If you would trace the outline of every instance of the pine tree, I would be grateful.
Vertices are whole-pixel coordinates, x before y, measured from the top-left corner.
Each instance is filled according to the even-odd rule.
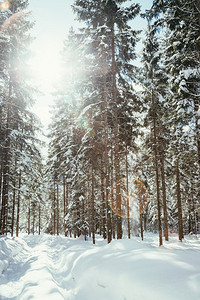
[[[90,37],[89,43],[92,56],[94,60],[94,65],[92,74],[94,79],[93,85],[103,97],[104,105],[104,114],[106,145],[107,150],[108,144],[108,126],[112,125],[112,132],[115,142],[115,157],[114,161],[115,167],[115,181],[118,182],[121,176],[120,174],[119,139],[119,120],[124,118],[119,113],[119,107],[124,105],[119,101],[131,99],[133,95],[130,84],[125,77],[129,78],[134,76],[134,68],[130,62],[135,57],[134,48],[136,40],[136,32],[132,30],[127,23],[136,16],[139,11],[139,5],[133,4],[131,7],[124,9],[118,5],[125,1],[103,1],[96,3],[89,1],[83,3],[82,1],[75,1],[74,9],[80,19],[86,23],[85,33]],[[122,238],[122,218],[117,216],[117,237]],[[120,188],[117,184],[117,208],[120,214],[121,207],[120,192]],[[107,208],[107,235],[110,236],[110,212]],[[106,169],[106,189],[105,193],[107,199],[109,182],[108,173],[108,166]],[[110,125],[106,110],[109,106],[112,112]],[[105,161],[107,167],[108,155],[105,149]],[[108,236],[108,242],[112,239]],[[108,80],[112,83],[107,84]]]
[[[165,166],[165,157],[167,138],[165,124],[166,110],[168,98],[168,95],[165,82],[167,81],[168,75],[164,71],[163,66],[164,62],[161,62],[162,44],[161,40],[152,26],[148,23],[148,29],[143,52],[144,73],[143,84],[145,91],[143,92],[148,108],[148,113],[146,117],[146,125],[149,123],[151,130],[151,147],[154,153],[154,159],[157,200],[158,220],[159,240],[159,244],[162,245],[162,226],[161,222],[162,214],[162,207],[164,214],[164,225],[163,227],[166,241],[168,238],[168,221],[167,206]],[[165,100],[165,106],[162,105]],[[161,194],[163,200],[161,202]]]
[[[29,31],[33,25],[29,20],[29,14],[24,11],[28,4],[28,1],[12,1],[7,11],[1,13],[1,45],[2,49],[1,72],[1,80],[3,87],[1,91],[2,95],[1,116],[2,135],[1,152],[1,195],[1,219],[0,221],[1,233],[6,233],[11,230],[12,235],[14,230],[15,216],[16,218],[16,234],[17,236],[20,228],[20,209],[21,199],[24,198],[24,180],[27,180],[27,168],[32,165],[27,163],[35,156],[38,151],[36,144],[38,143],[35,135],[38,125],[35,116],[29,110],[32,101],[32,89],[27,83],[27,73],[25,73],[26,67],[27,48],[31,40],[29,35]],[[41,156],[39,163],[41,165]]]
[[[188,203],[197,203],[199,198],[198,189],[196,189],[196,184],[199,180],[198,162],[199,152],[199,130],[198,126],[199,118],[197,112],[199,108],[198,94],[199,84],[199,77],[198,73],[199,63],[199,45],[198,41],[199,33],[199,18],[198,1],[186,2],[188,1],[177,1],[154,1],[149,16],[158,18],[154,22],[154,27],[156,31],[162,25],[162,30],[166,32],[165,63],[169,78],[168,82],[170,90],[170,97],[168,97],[169,107],[168,119],[166,122],[170,136],[170,148],[168,152],[173,156],[171,163],[173,170],[173,180],[176,180],[176,186],[178,217],[179,237],[180,241],[183,237],[183,231],[184,231],[182,218],[184,218],[184,223],[187,224],[186,219],[187,209]],[[188,181],[186,183],[185,176],[187,172]],[[190,193],[185,194],[185,190],[192,192]]]

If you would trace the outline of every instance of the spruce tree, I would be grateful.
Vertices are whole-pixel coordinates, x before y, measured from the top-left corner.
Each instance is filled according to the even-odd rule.
[[[0,227],[1,233],[6,233],[11,230],[13,235],[15,219],[16,216],[16,234],[18,234],[20,227],[20,206],[21,200],[24,196],[23,188],[24,184],[24,179],[27,180],[27,170],[29,166],[32,171],[36,166],[32,168],[32,158],[35,164],[34,158],[34,154],[37,155],[38,149],[36,145],[38,142],[35,136],[39,126],[38,122],[33,113],[29,110],[33,102],[32,95],[32,89],[28,83],[26,69],[27,71],[27,63],[26,59],[28,49],[31,39],[29,35],[29,31],[33,25],[29,20],[29,14],[24,9],[28,6],[28,1],[12,1],[8,10],[1,13],[1,45],[2,49],[1,72],[1,80],[3,88],[1,91],[2,102],[1,109],[2,142],[0,147],[1,159],[1,213]]]

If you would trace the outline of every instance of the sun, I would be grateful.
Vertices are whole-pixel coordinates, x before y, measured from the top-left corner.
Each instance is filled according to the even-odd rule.
[[[53,89],[59,82],[63,72],[62,69],[62,64],[61,57],[59,51],[55,46],[53,42],[45,41],[43,42],[39,41],[41,42],[36,45],[35,44],[34,54],[32,58],[31,58],[29,62],[30,62],[32,74],[31,74],[33,79],[36,83],[41,88],[43,92],[48,93],[52,91]]]
[[[10,5],[11,4],[7,1],[3,1],[5,2],[0,3],[0,8],[1,10],[5,10],[9,9]]]

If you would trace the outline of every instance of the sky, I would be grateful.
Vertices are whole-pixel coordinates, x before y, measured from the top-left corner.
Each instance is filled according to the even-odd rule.
[[[39,117],[44,127],[44,132],[47,132],[47,128],[50,121],[50,108],[49,106],[53,104],[53,98],[52,93],[57,82],[58,82],[62,72],[61,65],[61,57],[60,53],[63,48],[63,44],[67,37],[68,32],[71,27],[77,28],[79,23],[74,20],[75,16],[72,11],[71,5],[74,0],[29,0],[29,9],[32,13],[32,18],[35,22],[35,25],[32,30],[31,35],[35,38],[31,46],[31,54],[30,63],[32,76],[34,85],[38,87],[42,95],[38,95],[33,110]],[[150,8],[153,0],[144,0],[135,2],[142,4],[142,10]],[[142,19],[138,18],[135,23],[139,30],[144,26],[144,22]]]
[[[50,121],[49,105],[53,105],[53,100],[52,93],[56,84],[59,80],[61,67],[61,59],[60,52],[62,51],[64,40],[66,39],[70,26],[76,26],[71,8],[72,0],[29,0],[29,8],[32,13],[32,17],[35,22],[35,25],[32,30],[31,35],[35,38],[31,46],[31,54],[30,63],[34,85],[38,87],[42,94],[37,96],[36,102],[33,108],[34,112],[38,115],[45,129],[46,129]]]

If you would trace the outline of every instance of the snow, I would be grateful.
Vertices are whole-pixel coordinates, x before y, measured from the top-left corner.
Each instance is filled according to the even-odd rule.
[[[184,76],[184,77],[186,80],[190,78],[191,76],[194,77],[199,78],[199,68],[189,68],[181,72]]]
[[[115,240],[108,244],[98,236],[97,242],[94,246],[91,241],[85,241],[81,238],[77,239],[42,234],[41,236],[22,235],[18,238],[0,237],[0,300],[12,299],[23,300],[58,300],[62,299],[79,300],[148,300],[200,300],[200,236],[186,236],[182,243],[178,241],[176,234],[170,235],[170,242],[164,242],[164,246],[158,248],[158,237],[154,234],[145,233],[144,242],[137,237],[131,239]]]

